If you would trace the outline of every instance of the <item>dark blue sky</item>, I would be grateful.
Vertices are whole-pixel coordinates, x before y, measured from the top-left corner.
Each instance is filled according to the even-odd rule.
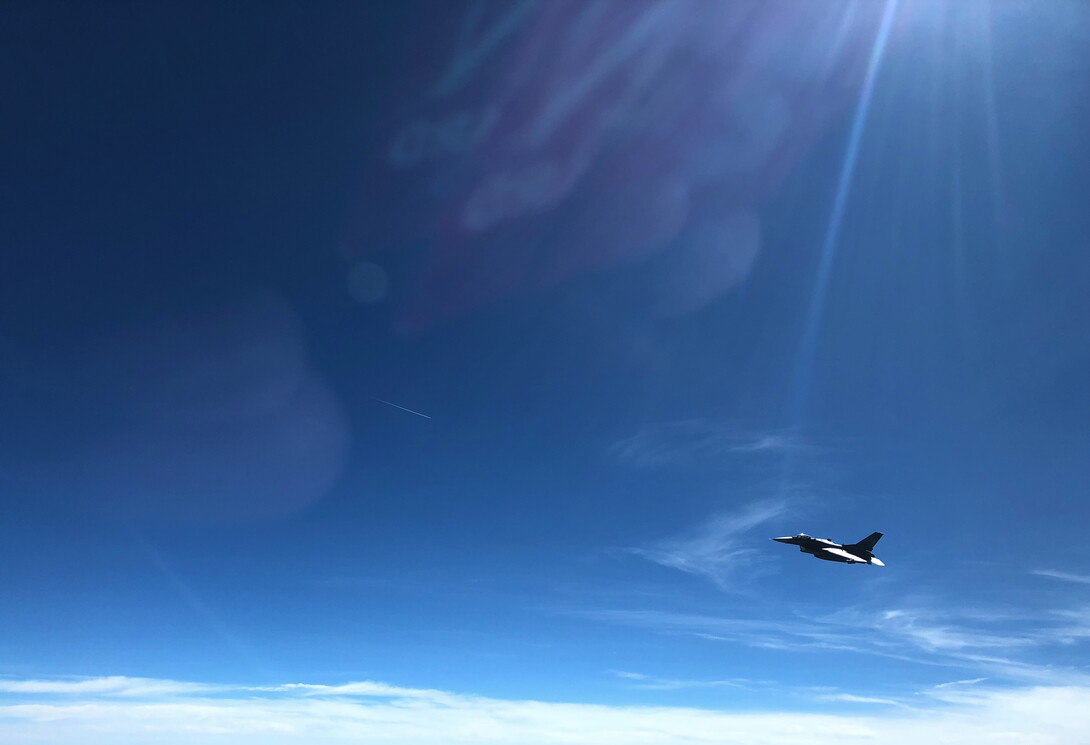
[[[431,688],[481,701],[629,706],[831,716],[902,735],[960,705],[988,732],[1009,698],[1051,690],[1090,697],[1090,553],[1077,532],[1090,516],[1090,216],[1089,16],[1079,2],[704,3],[512,3],[5,4],[0,24],[0,515],[0,697],[13,737],[66,737],[5,708],[30,703],[210,698],[232,718],[246,695],[184,687],[384,682],[380,706],[451,706]],[[766,539],[801,531],[850,543],[877,529],[885,568],[819,563]],[[548,727],[529,724],[508,739],[545,742]],[[159,679],[165,688],[128,690],[134,679]],[[1052,697],[1031,710],[1072,704]]]

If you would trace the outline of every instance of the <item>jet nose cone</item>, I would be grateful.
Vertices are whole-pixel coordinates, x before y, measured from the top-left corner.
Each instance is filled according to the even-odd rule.
[[[785,537],[780,537],[772,538],[773,541],[784,543],[789,543],[793,540],[793,536],[789,536]]]

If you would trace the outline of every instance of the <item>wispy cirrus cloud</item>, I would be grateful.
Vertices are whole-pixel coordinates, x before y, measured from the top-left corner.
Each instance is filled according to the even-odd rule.
[[[772,620],[761,618],[724,617],[653,610],[592,610],[577,612],[582,616],[593,620],[645,628],[662,633],[691,635],[711,640],[737,643],[749,647],[793,651],[813,650],[868,651],[869,646],[853,636],[851,630],[799,617],[786,620]]]
[[[922,651],[936,653],[955,653],[967,650],[990,650],[995,649],[1010,650],[1039,644],[1042,640],[1039,635],[1029,632],[998,632],[983,624],[969,624],[963,618],[954,617],[932,609],[892,609],[861,619],[859,624],[893,638],[901,639]]]
[[[603,610],[583,611],[578,614],[594,620],[644,628],[664,634],[682,634],[759,649],[818,652],[848,652],[932,665],[984,672],[997,680],[1046,685],[1090,685],[1090,676],[1074,667],[1042,664],[1033,660],[1034,653],[1090,637],[1090,612],[1083,610],[1054,610],[1041,615],[1034,623],[1023,622],[1018,629],[979,620],[980,613],[921,608],[878,611],[850,609],[829,615],[799,613],[789,618],[728,617],[649,610]]]
[[[696,529],[687,534],[657,541],[646,546],[626,549],[631,553],[663,566],[707,578],[723,589],[732,588],[739,573],[745,571],[749,577],[761,551],[753,546],[753,541],[742,539],[749,531],[782,515],[789,509],[790,503],[787,499],[773,499],[753,503],[737,511],[717,514]]]
[[[80,681],[5,681],[13,691],[0,692],[0,741],[16,743],[110,745],[220,743],[235,745],[330,745],[347,742],[385,743],[389,745],[474,745],[517,742],[526,745],[682,745],[808,745],[816,739],[846,739],[862,745],[916,745],[920,740],[969,745],[1001,737],[1009,741],[1053,745],[1079,742],[1090,729],[1090,686],[1061,686],[975,691],[974,698],[908,710],[895,700],[840,692],[825,694],[828,704],[884,704],[891,707],[886,714],[816,713],[789,710],[723,711],[686,707],[610,705],[500,699],[368,682],[339,685],[295,684],[267,687],[207,685],[187,682],[91,678]],[[122,691],[143,690],[146,694],[135,699]]]
[[[716,465],[732,457],[766,454],[781,454],[811,449],[796,433],[789,431],[758,431],[746,429],[737,424],[701,419],[691,419],[644,425],[636,432],[613,443],[609,449],[612,456],[623,465],[639,468],[653,468]]]

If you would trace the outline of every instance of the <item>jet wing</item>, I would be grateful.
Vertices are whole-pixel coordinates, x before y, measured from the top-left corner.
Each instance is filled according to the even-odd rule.
[[[840,548],[824,548],[823,551],[843,558],[854,562],[863,563],[867,563],[867,560],[861,557],[852,554]]]

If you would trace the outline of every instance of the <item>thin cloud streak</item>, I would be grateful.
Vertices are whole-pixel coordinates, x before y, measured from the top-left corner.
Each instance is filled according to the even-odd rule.
[[[947,682],[934,686],[934,688],[945,688],[955,686],[960,686],[973,685],[987,680],[987,678],[979,677],[980,678],[967,679]]]
[[[846,693],[837,693],[835,694],[826,694],[815,697],[820,701],[846,703],[854,703],[891,706],[910,709],[915,708],[909,706],[903,702],[892,699],[876,697],[862,696]]]
[[[661,678],[639,673],[624,671],[614,671],[614,675],[625,680],[636,681],[631,687],[642,690],[654,690],[669,691],[687,689],[714,688],[746,688],[750,681],[743,679],[717,680],[685,680]]]
[[[1037,570],[1031,570],[1030,574],[1068,582],[1083,584],[1090,584],[1090,575],[1083,575],[1046,569],[1041,569]]]
[[[108,676],[93,678],[67,678],[47,680],[13,680],[0,678],[0,694],[98,695],[139,697],[178,694],[211,693],[223,687],[204,684],[180,682],[171,680],[140,678],[121,676]]]

